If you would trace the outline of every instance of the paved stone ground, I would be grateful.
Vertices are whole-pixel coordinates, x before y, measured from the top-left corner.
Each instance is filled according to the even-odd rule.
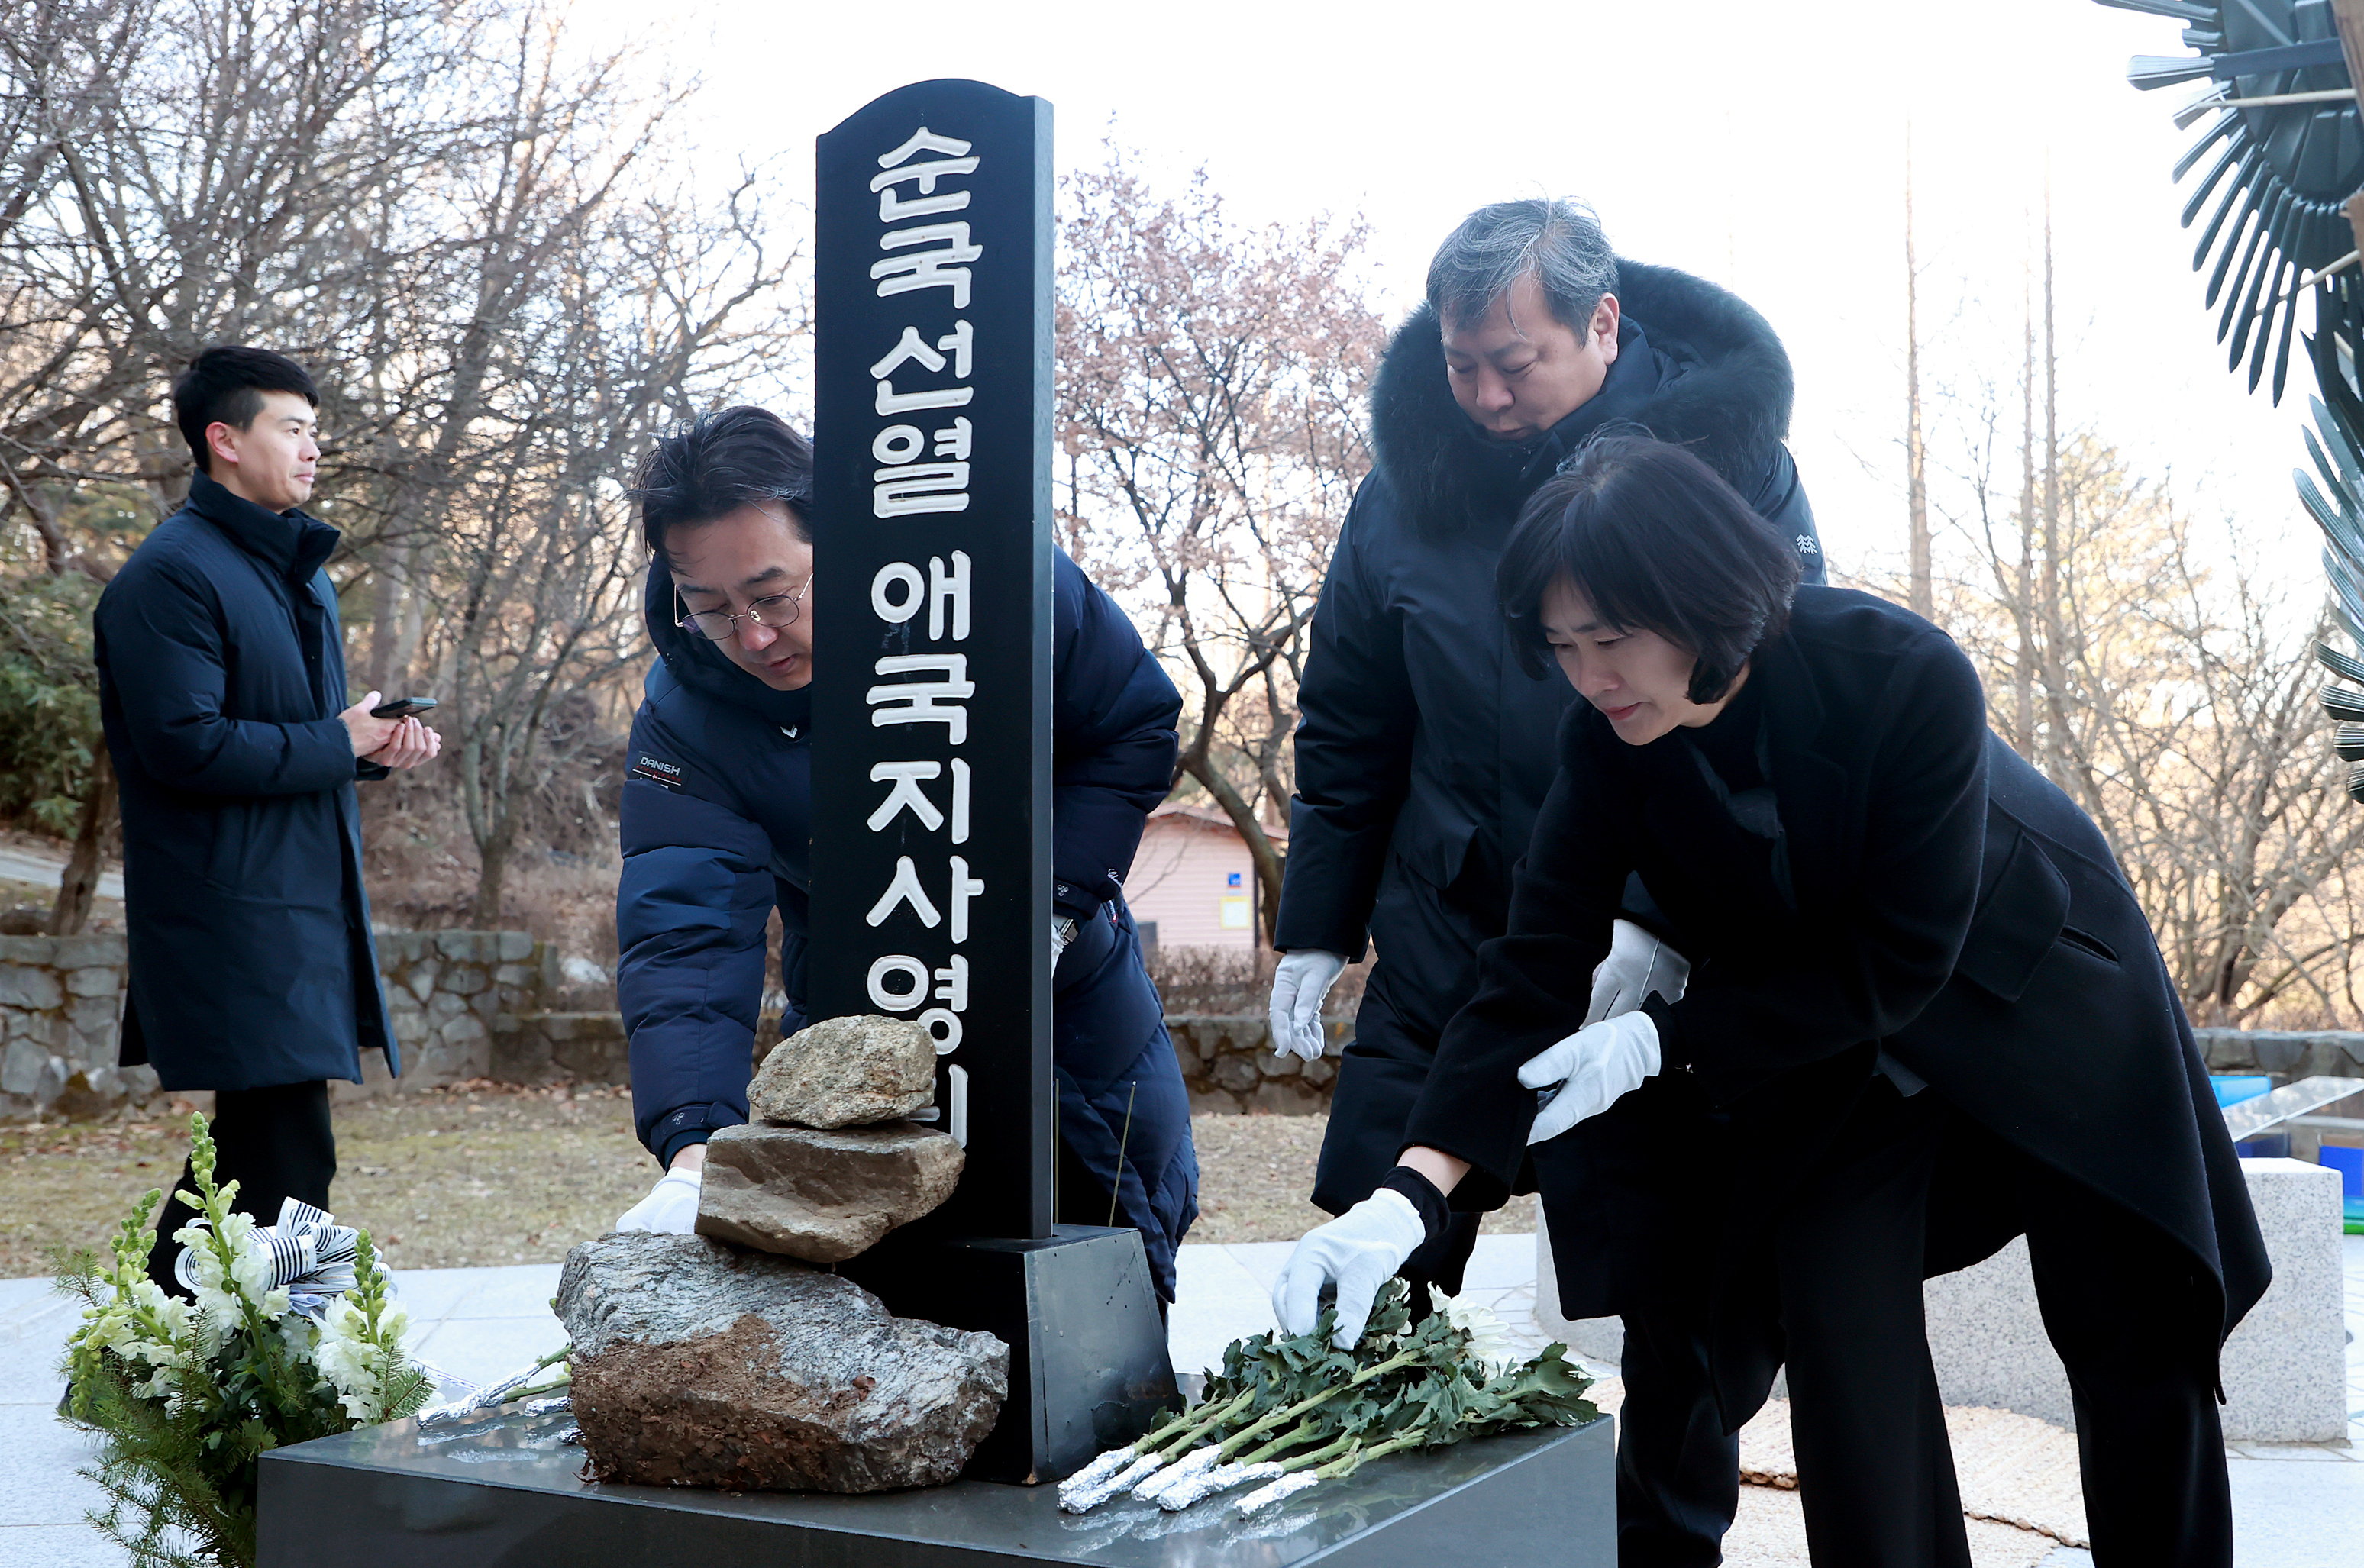
[[[73,1309],[39,1280],[0,1280],[0,1561],[15,1568],[117,1568],[123,1559],[81,1522],[96,1492],[73,1473],[86,1459],[83,1439],[52,1418],[61,1385],[53,1368],[74,1321]],[[2352,1447],[2236,1444],[2229,1452],[2242,1568],[2355,1568],[2364,1531],[2364,1236],[2345,1240]],[[406,1272],[397,1276],[403,1303],[412,1316],[415,1352],[453,1374],[482,1383],[529,1363],[559,1344],[562,1331],[547,1307],[559,1271],[554,1263]],[[1204,1368],[1231,1339],[1272,1326],[1267,1291],[1288,1254],[1288,1242],[1182,1248],[1181,1303],[1173,1315],[1171,1344],[1177,1371]],[[1482,1236],[1467,1277],[1467,1289],[1497,1310],[1531,1348],[1540,1342],[1533,1323],[1533,1246],[1531,1235]],[[2064,1547],[2046,1560],[2045,1568],[2088,1568],[2089,1554]]]

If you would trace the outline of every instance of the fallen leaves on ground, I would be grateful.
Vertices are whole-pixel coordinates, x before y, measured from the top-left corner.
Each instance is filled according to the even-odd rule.
[[[449,1087],[340,1099],[333,1109],[340,1169],[330,1197],[340,1220],[368,1229],[394,1268],[439,1268],[559,1262],[574,1243],[606,1232],[656,1179],[657,1167],[633,1137],[630,1093],[620,1086],[528,1087],[474,1081]],[[134,1117],[91,1124],[25,1123],[0,1127],[0,1278],[49,1274],[57,1248],[100,1245],[143,1193],[178,1180],[187,1150],[186,1112],[151,1106]],[[1208,1114],[1191,1119],[1201,1173],[1200,1218],[1187,1240],[1216,1243],[1291,1240],[1328,1217],[1308,1201],[1327,1117]],[[1522,1198],[1487,1218],[1487,1231],[1533,1229],[1533,1199]]]

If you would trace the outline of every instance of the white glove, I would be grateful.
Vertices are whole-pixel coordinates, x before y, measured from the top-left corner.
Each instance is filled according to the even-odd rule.
[[[1690,966],[1681,955],[1634,922],[1620,919],[1613,922],[1611,951],[1595,969],[1589,1009],[1583,1022],[1589,1025],[1636,1010],[1654,991],[1670,1003],[1682,999]]]
[[[1073,917],[1054,916],[1051,928],[1051,965],[1054,974],[1065,948],[1073,942],[1076,929],[1076,922]]]
[[[678,1234],[693,1234],[698,1213],[703,1174],[700,1169],[677,1169],[667,1172],[644,1198],[623,1214],[616,1223],[616,1230]]]
[[[1276,1316],[1285,1333],[1300,1334],[1311,1329],[1320,1317],[1319,1295],[1324,1284],[1335,1281],[1337,1318],[1333,1342],[1341,1350],[1351,1350],[1365,1329],[1377,1292],[1425,1238],[1425,1228],[1412,1202],[1392,1188],[1382,1188],[1341,1216],[1306,1233],[1295,1246],[1274,1287],[1272,1297]]]
[[[1325,1047],[1321,1012],[1322,1002],[1347,963],[1341,954],[1316,949],[1297,949],[1283,955],[1278,962],[1268,1006],[1268,1025],[1276,1055],[1294,1054],[1309,1062],[1321,1058]]]
[[[1537,1115],[1527,1140],[1530,1145],[1542,1142],[1601,1112],[1661,1070],[1661,1051],[1656,1024],[1647,1013],[1634,1011],[1586,1026],[1521,1065],[1516,1077],[1530,1090],[1558,1086],[1556,1094]]]

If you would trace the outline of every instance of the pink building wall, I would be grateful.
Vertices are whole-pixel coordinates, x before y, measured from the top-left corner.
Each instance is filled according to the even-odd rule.
[[[1251,855],[1230,819],[1218,810],[1169,803],[1157,808],[1149,818],[1125,888],[1126,898],[1137,923],[1155,922],[1157,945],[1229,948],[1250,951],[1258,945],[1258,893]]]

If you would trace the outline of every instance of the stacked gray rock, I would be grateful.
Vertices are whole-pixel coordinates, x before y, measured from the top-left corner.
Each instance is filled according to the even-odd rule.
[[[952,1195],[964,1167],[964,1151],[951,1137],[907,1119],[934,1096],[935,1053],[930,1031],[914,1021],[883,1017],[847,1017],[814,1024],[785,1040],[765,1058],[749,1089],[750,1109],[760,1120],[713,1133],[708,1145],[697,1229],[699,1234],[815,1263],[835,1263],[864,1252],[888,1231],[931,1212]]]
[[[702,1237],[619,1232],[576,1247],[567,1258],[555,1305],[572,1341],[573,1410],[597,1479],[639,1484],[862,1493],[942,1484],[955,1478],[996,1421],[1008,1390],[1009,1349],[996,1336],[892,1317],[876,1298],[849,1280],[778,1258],[741,1252]]]

